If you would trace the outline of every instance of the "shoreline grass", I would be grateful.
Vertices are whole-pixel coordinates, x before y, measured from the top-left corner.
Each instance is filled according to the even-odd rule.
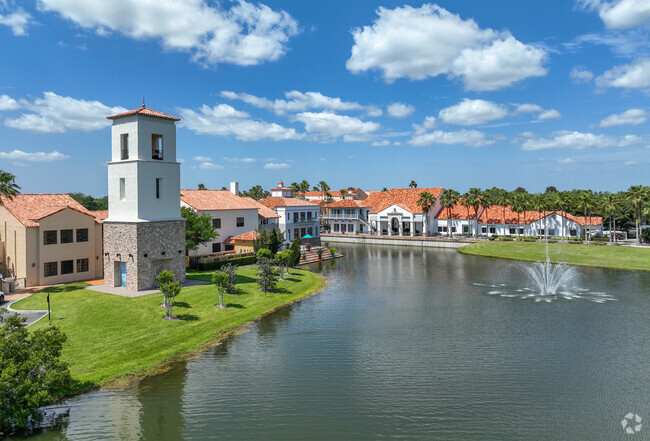
[[[576,244],[565,244],[549,243],[549,257],[552,263],[565,263],[574,265],[624,270],[650,271],[650,249],[622,246],[603,246]],[[494,242],[475,243],[458,248],[459,253],[470,255],[529,261],[546,261],[546,244],[539,242]]]
[[[52,308],[52,324],[58,326],[68,337],[62,352],[62,358],[68,363],[75,383],[69,393],[74,394],[105,386],[124,386],[136,379],[163,372],[169,365],[189,357],[227,337],[241,332],[242,328],[261,317],[318,292],[323,285],[323,277],[305,270],[292,269],[286,281],[278,281],[276,292],[265,294],[257,289],[255,266],[238,268],[236,284],[238,294],[223,296],[227,309],[214,308],[218,301],[218,292],[212,284],[184,287],[175,302],[172,314],[182,320],[176,321],[164,321],[165,309],[161,308],[162,294],[156,293],[134,298],[129,298],[83,289],[83,284],[73,284],[49,288],[13,304],[12,308],[18,310],[47,309],[46,297],[49,291]],[[212,271],[187,273],[189,278],[209,281]],[[45,318],[32,325],[29,329],[42,329],[51,323]]]

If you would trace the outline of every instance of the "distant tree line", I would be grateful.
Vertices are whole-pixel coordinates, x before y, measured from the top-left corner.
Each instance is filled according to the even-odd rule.
[[[69,197],[70,196],[86,208],[86,209],[94,211],[101,210],[108,210],[108,195],[100,198],[94,198],[93,196],[78,192],[73,193],[69,193]]]

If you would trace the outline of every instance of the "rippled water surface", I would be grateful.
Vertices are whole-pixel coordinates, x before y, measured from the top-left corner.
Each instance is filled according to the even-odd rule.
[[[530,283],[517,265],[503,260],[460,255],[452,250],[351,246],[341,246],[346,258],[314,268],[330,278],[327,290],[251,325],[250,332],[232,338],[194,360],[183,363],[166,374],[146,380],[129,390],[96,392],[77,397],[49,411],[69,410],[68,422],[31,437],[38,440],[464,440],[613,440],[650,439],[650,273],[576,268],[572,289],[607,301],[557,298],[554,302],[529,301]],[[629,411],[641,415],[649,424],[635,435],[626,435],[620,422]]]

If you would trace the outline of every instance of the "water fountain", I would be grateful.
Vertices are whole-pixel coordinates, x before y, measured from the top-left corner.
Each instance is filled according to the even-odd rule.
[[[487,294],[514,298],[531,299],[537,302],[550,302],[559,298],[568,300],[579,299],[600,303],[616,299],[607,293],[594,291],[577,286],[578,280],[578,272],[575,267],[562,263],[552,264],[549,255],[548,241],[546,241],[546,260],[542,262],[525,263],[521,262],[515,264],[517,268],[527,274],[531,286],[512,288],[505,284],[488,284],[474,283],[474,285],[492,288]]]

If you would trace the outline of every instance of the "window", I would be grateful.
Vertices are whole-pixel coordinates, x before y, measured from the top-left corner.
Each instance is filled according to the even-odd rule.
[[[121,142],[121,160],[125,160],[129,159],[128,136],[128,134],[121,134],[120,138]]]
[[[162,180],[161,178],[156,178],[156,198],[159,199],[160,197],[161,192]]]
[[[57,231],[55,230],[50,230],[48,231],[44,231],[44,245],[58,244],[57,243]]]
[[[307,212],[307,220],[310,221],[312,220],[312,212]]]
[[[46,262],[44,265],[44,277],[48,277],[57,276],[58,274],[58,262]]]
[[[447,227],[445,226],[446,227],[439,226],[438,229],[438,233],[447,232]]]
[[[297,223],[298,222],[299,214],[298,212],[294,212],[293,215],[293,222]]]
[[[309,235],[313,235],[312,231],[313,231],[312,227],[308,227],[308,233]]]
[[[496,232],[496,228],[494,227],[490,227],[489,230],[490,234],[495,234]]]
[[[152,159],[159,160],[163,160],[163,136],[156,134],[152,134]]]
[[[226,244],[225,247],[225,251],[234,251],[234,245]]]
[[[516,228],[511,228],[513,227],[509,228],[509,234],[512,235],[516,234]]]
[[[212,246],[212,252],[215,253],[221,252],[221,243],[213,243]]]
[[[482,234],[486,234],[487,232],[487,227],[481,227],[481,232]]]
[[[61,261],[61,273],[62,275],[69,274],[73,274],[74,262],[73,260],[68,260],[66,261]]]
[[[305,212],[300,212],[300,221],[303,222],[305,221],[306,215],[305,217]]]
[[[555,236],[556,232],[555,233],[555,229],[549,229],[548,234],[551,236]]]
[[[570,232],[570,236],[575,237],[577,236],[577,230],[575,229],[571,229]]]
[[[244,217],[237,217],[236,222],[236,226],[239,227],[243,227],[244,225]]]
[[[60,235],[60,239],[62,244],[67,243],[72,243],[73,241],[73,230],[71,229],[64,229],[66,230],[61,230]]]
[[[464,234],[468,234],[469,232],[469,226],[465,225],[462,226],[462,231]]]
[[[301,236],[299,237],[304,237],[306,234],[306,230],[307,229],[303,228],[301,230]]]
[[[221,218],[215,218],[212,220],[212,224],[215,229],[220,229],[221,227]]]
[[[120,178],[120,201],[124,201],[125,199],[125,178]]]
[[[451,228],[451,232],[454,233],[458,232],[457,231],[457,227],[456,226],[452,226]]]
[[[543,236],[545,235],[545,229],[540,229],[540,235]]]
[[[86,272],[90,271],[89,270],[89,261],[88,257],[83,259],[77,259],[77,273]]]
[[[519,234],[524,234],[524,228],[519,228]]]
[[[77,229],[76,232],[76,242],[87,242],[88,240],[88,230],[89,229],[86,228],[82,229]]]
[[[294,229],[294,239],[299,238],[300,238],[299,231],[299,229]]]
[[[339,232],[339,224],[333,224],[333,231],[335,232]]]

